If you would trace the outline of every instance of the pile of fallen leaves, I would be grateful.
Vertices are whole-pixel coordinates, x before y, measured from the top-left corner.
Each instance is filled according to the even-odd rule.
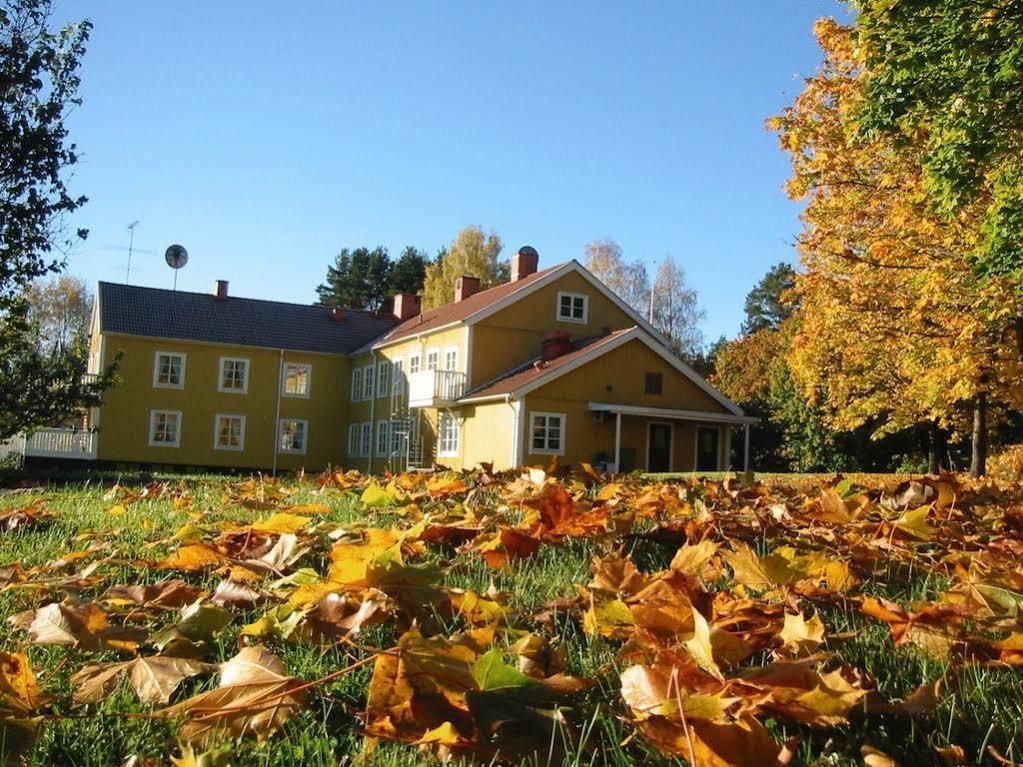
[[[325,474],[317,480],[318,503],[292,503],[302,483],[259,478],[224,486],[222,504],[239,511],[236,522],[214,521],[195,505],[185,483],[112,488],[107,512],[117,517],[144,498],[169,500],[191,520],[170,535],[154,529],[145,556],[121,550],[116,537],[93,533],[62,558],[32,568],[0,559],[0,589],[25,608],[11,617],[0,663],[0,763],[26,753],[51,717],[56,693],[41,686],[24,650],[29,643],[67,647],[73,706],[94,707],[126,684],[153,717],[173,722],[180,742],[176,764],[187,764],[241,737],[269,738],[337,678],[372,666],[360,720],[367,753],[383,740],[410,743],[432,753],[514,761],[539,753],[552,764],[588,748],[582,732],[595,716],[616,716],[657,749],[704,767],[792,764],[803,733],[871,724],[872,717],[926,717],[942,699],[942,680],[922,685],[902,700],[885,699],[870,674],[841,660],[846,635],[827,633],[822,611],[856,612],[889,627],[895,647],[912,646],[952,666],[1023,666],[1023,504],[1016,489],[931,477],[868,489],[838,479],[809,493],[734,481],[646,481],[638,477],[601,477],[585,465],[577,470],[406,474],[371,479],[355,472]],[[589,583],[566,584],[568,596],[531,615],[513,609],[516,594],[452,587],[445,575],[474,561],[496,573],[576,539],[587,539],[596,551]],[[274,650],[291,643],[344,648],[351,661],[317,680],[293,677]],[[613,652],[611,662],[590,678],[572,673],[560,633],[566,622]],[[899,604],[885,599],[886,588],[921,571],[950,585],[935,602]],[[26,535],[53,522],[55,514],[39,504],[0,511],[0,535]],[[225,627],[256,615],[241,626],[242,646],[229,661],[214,663],[216,640]],[[331,521],[331,502],[354,498],[366,515],[353,525]],[[641,568],[630,554],[639,545],[666,552],[664,569]],[[610,676],[618,692],[611,710],[598,711],[591,690]],[[963,750],[951,745],[935,755],[950,764],[969,764]],[[864,747],[865,764],[895,764],[880,750]],[[126,570],[138,574],[132,583],[110,580]],[[394,639],[373,645],[368,635]]]

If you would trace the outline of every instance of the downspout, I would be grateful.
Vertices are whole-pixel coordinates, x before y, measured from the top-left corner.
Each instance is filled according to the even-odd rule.
[[[379,386],[377,362],[377,352],[375,349],[371,351],[371,371],[373,386],[371,393],[370,416],[370,448],[368,452],[367,465],[367,475],[373,474],[373,462],[376,444],[375,413],[375,405]]]
[[[511,468],[516,469],[520,467],[522,463],[522,436],[521,432],[522,422],[522,401],[513,399],[510,393],[505,395],[506,404],[512,407],[513,411],[513,429],[514,439],[512,447],[512,455]]]
[[[280,422],[281,400],[281,392],[283,384],[284,354],[284,349],[279,349],[279,369],[275,408],[274,442],[272,464],[272,475],[276,477],[278,455],[280,439]],[[305,435],[305,439],[308,439],[308,435]]]

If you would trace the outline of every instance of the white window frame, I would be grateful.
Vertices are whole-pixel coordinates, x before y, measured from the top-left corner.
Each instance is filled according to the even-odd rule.
[[[239,452],[244,450],[246,426],[246,416],[241,414],[217,413],[214,419],[213,450],[222,451],[230,451]],[[221,433],[221,419],[236,419],[240,422],[239,439],[239,445],[236,447],[221,445],[219,441]]]
[[[377,421],[376,430],[376,455],[383,457],[390,455],[389,421],[385,420]]]
[[[557,295],[556,317],[557,321],[579,324],[586,324],[588,321],[589,294],[564,291],[559,291]],[[580,299],[582,303],[582,318],[574,318],[575,300]],[[570,298],[569,316],[563,315],[562,310],[563,299]]]
[[[281,418],[278,423],[278,447],[279,453],[288,454],[305,455],[307,452],[309,436],[309,423],[307,419],[285,418]],[[288,448],[284,447],[284,439],[286,431],[285,424],[294,423],[301,424],[302,442],[301,449]]]
[[[182,423],[182,411],[176,410],[153,409],[148,412],[150,412],[148,436],[148,443],[150,447],[158,447],[179,448],[180,446]],[[173,442],[155,440],[156,423],[158,415],[174,415],[176,419],[175,441]]]
[[[372,426],[371,422],[362,422],[360,425],[360,448],[359,457],[369,457],[373,446],[373,441]]]
[[[390,389],[391,369],[390,371],[391,362],[386,359],[382,359],[377,363],[376,382],[376,397],[384,397],[388,396]]]
[[[436,371],[439,367],[439,349],[429,349],[426,353],[426,359],[425,370],[430,371]]]
[[[389,429],[390,438],[388,455],[395,455],[400,452],[401,442],[401,435],[396,427],[395,429],[392,422]]]
[[[187,359],[187,354],[183,352],[174,352],[157,350],[154,356],[153,383],[153,388],[181,389],[184,388]],[[178,384],[166,383],[159,382],[160,364],[160,359],[162,356],[171,357],[177,357],[180,361],[180,380]]]
[[[348,430],[348,447],[347,454],[351,457],[357,457],[358,455],[360,430],[359,429],[359,423],[350,423]]]
[[[312,364],[307,363],[285,362],[281,384],[282,388],[281,395],[283,397],[308,399],[311,395],[311,390]],[[305,372],[306,380],[306,388],[304,393],[295,393],[287,391],[287,383],[289,374],[289,370],[297,370]]]
[[[218,391],[222,393],[238,394],[245,395],[248,393],[251,362],[249,358],[223,356],[225,357],[220,357],[218,384]],[[224,385],[226,365],[228,362],[233,363],[241,362],[244,363],[244,373],[241,389],[228,388]]]
[[[531,411],[529,415],[528,448],[528,453],[539,455],[552,455],[563,456],[565,451],[567,419],[566,413],[538,411]],[[534,431],[536,427],[536,419],[541,417],[548,419],[555,418],[559,419],[560,426],[559,431],[559,449],[551,449],[547,446],[549,442],[549,423],[545,421],[544,448],[537,448],[534,444]]]
[[[357,367],[352,370],[351,392],[350,401],[361,401],[362,395],[362,367]]]
[[[457,457],[460,451],[461,433],[461,419],[449,411],[441,411],[438,417],[437,440],[437,457]]]
[[[374,366],[371,362],[370,364],[363,366],[363,385],[362,400],[370,400],[374,398],[375,383]]]
[[[409,361],[408,374],[410,376],[422,370],[422,357],[420,353],[416,353],[409,356],[408,361]]]
[[[397,357],[392,362],[392,394],[399,396],[403,394],[404,390],[404,361],[402,357]]]
[[[456,371],[458,370],[458,347],[447,347],[443,353],[443,370]],[[449,357],[451,361],[449,365]]]

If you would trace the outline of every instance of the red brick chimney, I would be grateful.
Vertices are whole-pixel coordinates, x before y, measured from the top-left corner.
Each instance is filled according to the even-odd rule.
[[[478,292],[480,288],[481,282],[480,278],[464,275],[457,278],[455,284],[455,301],[458,302],[466,299]]]
[[[215,284],[214,295],[215,299],[219,301],[224,301],[228,299],[228,281],[218,279]]]
[[[420,313],[420,297],[411,293],[397,293],[393,299],[393,313],[396,318],[403,321],[412,318]]]
[[[514,282],[524,278],[537,272],[538,268],[539,253],[531,246],[527,245],[520,248],[516,254],[511,258],[511,274],[510,281]]]

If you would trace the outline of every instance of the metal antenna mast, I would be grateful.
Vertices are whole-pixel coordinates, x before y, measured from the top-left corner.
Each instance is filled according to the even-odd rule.
[[[140,222],[136,220],[126,226],[130,233],[130,237],[126,278],[126,284],[130,284],[131,260],[132,260],[134,231],[136,227]]]

